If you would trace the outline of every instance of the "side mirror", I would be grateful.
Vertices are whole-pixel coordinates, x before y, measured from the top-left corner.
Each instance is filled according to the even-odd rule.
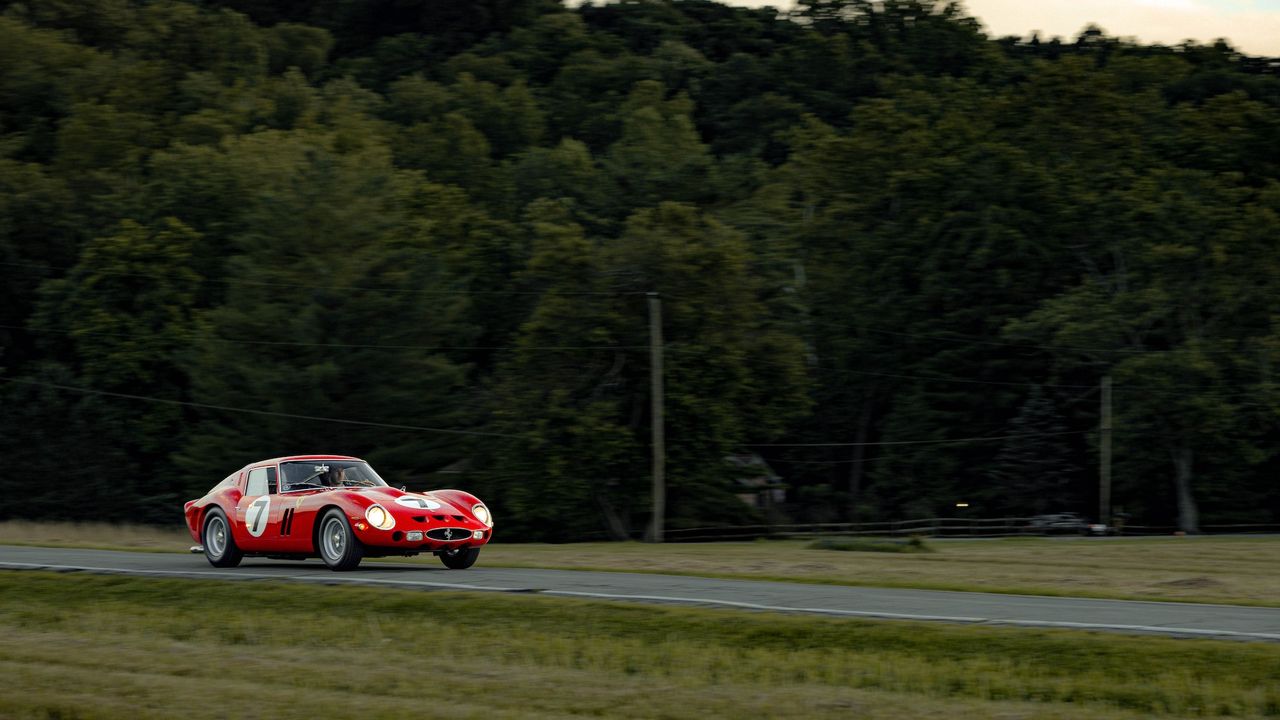
[[[405,485],[403,485],[398,488],[402,491],[407,491],[407,486]]]

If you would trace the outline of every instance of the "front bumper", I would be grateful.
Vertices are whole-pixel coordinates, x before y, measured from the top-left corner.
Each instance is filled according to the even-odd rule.
[[[396,517],[396,524],[391,530],[382,530],[371,526],[361,518],[351,520],[357,538],[368,547],[405,552],[434,552],[466,547],[478,547],[487,544],[493,535],[493,529],[473,520],[441,522],[430,519],[422,521],[412,517]]]

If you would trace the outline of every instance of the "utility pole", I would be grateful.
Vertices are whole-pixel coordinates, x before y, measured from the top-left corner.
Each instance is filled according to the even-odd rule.
[[[665,486],[664,393],[663,388],[663,348],[661,302],[658,292],[648,292],[648,301],[650,329],[651,383],[651,400],[652,470],[653,484],[651,542],[662,543],[664,538]]]
[[[1108,373],[1102,377],[1101,382],[1100,462],[1099,518],[1097,522],[1109,525],[1111,520],[1111,487],[1112,483],[1111,470],[1112,444],[1112,376]]]

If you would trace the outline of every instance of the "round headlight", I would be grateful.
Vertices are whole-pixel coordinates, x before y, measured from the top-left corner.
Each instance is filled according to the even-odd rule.
[[[491,527],[493,524],[488,508],[482,504],[475,504],[472,510],[475,518],[486,525]]]
[[[394,527],[395,523],[394,518],[381,506],[376,504],[369,507],[366,511],[366,518],[371,525],[382,530],[388,530]]]

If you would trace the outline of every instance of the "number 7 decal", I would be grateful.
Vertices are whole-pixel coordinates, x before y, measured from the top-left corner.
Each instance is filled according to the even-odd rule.
[[[270,496],[263,496],[256,499],[249,507],[246,512],[245,520],[247,529],[250,535],[254,537],[258,537],[262,535],[266,528],[267,521],[269,517],[269,512]]]

